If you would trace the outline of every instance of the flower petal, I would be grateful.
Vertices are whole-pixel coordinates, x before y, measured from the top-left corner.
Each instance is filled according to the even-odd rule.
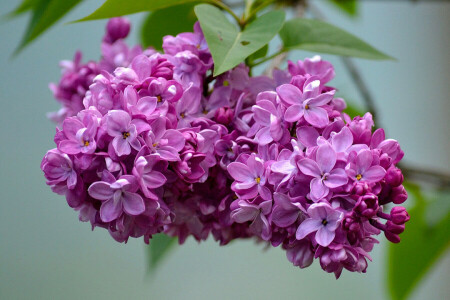
[[[324,226],[322,225],[321,220],[313,219],[306,219],[301,223],[296,232],[296,240],[300,240],[304,238],[309,234],[320,229],[320,228]]]
[[[325,226],[322,226],[317,232],[315,236],[315,238],[318,244],[324,247],[327,247],[332,242],[335,237],[335,232],[333,231],[328,230]]]
[[[123,192],[122,196],[122,200],[123,208],[126,213],[130,215],[138,215],[144,212],[145,210],[145,206],[144,202],[142,198],[139,194],[128,192]]]

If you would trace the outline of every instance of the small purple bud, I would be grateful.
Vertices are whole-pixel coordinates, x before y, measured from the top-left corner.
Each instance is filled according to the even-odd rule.
[[[234,110],[228,107],[221,107],[216,111],[215,118],[217,122],[221,124],[226,125],[230,124],[232,122],[234,115]]]
[[[354,211],[358,213],[367,218],[372,218],[376,213],[379,207],[378,205],[377,196],[372,194],[370,194],[359,197],[358,201],[355,206]]]
[[[391,198],[393,203],[396,204],[401,204],[406,201],[406,200],[408,196],[406,191],[403,185],[399,185],[401,186],[395,187],[393,188],[391,192]]]
[[[404,178],[403,177],[401,170],[395,167],[392,167],[388,169],[386,174],[385,177],[386,182],[390,185],[394,187],[398,187],[401,183],[402,184]]]
[[[402,225],[411,219],[408,213],[404,207],[400,206],[395,206],[397,207],[393,207],[390,214],[391,221],[395,224],[400,225]]]
[[[127,37],[130,31],[130,23],[128,19],[119,17],[115,17],[117,18],[111,18],[108,22],[106,26],[106,32],[105,36],[103,40],[106,43],[111,44],[120,39]]]
[[[400,224],[396,224],[391,221],[387,221],[386,224],[385,231],[388,231],[395,234],[400,234],[404,231],[405,227],[405,225],[404,224],[398,225]]]
[[[392,232],[385,231],[385,236],[390,242],[395,243],[399,243],[400,241],[400,237],[396,234],[390,233]]]

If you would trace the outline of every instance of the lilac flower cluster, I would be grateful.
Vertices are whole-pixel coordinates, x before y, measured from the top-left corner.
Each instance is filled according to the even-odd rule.
[[[383,231],[387,239],[396,244],[410,217],[402,206],[394,206],[389,214],[382,211],[388,203],[401,204],[407,199],[401,171],[395,166],[404,155],[397,141],[385,138],[383,129],[372,130],[374,125],[370,113],[352,119],[342,111],[346,108],[345,100],[335,97],[335,89],[326,84],[335,76],[333,66],[318,56],[295,63],[290,62],[287,71],[276,70],[273,77],[250,77],[248,68],[243,64],[217,77],[212,77],[213,61],[198,22],[194,28],[194,32],[165,37],[163,43],[164,54],[136,47],[129,51],[122,39],[129,33],[129,23],[120,17],[109,21],[102,45],[103,60],[82,65],[78,53],[73,63],[65,63],[66,67],[59,85],[52,86],[55,97],[64,104],[56,119],[60,124],[54,139],[57,147],[47,152],[40,165],[53,192],[66,196],[69,206],[78,211],[80,220],[90,222],[92,226],[105,228],[118,242],[126,242],[129,237],[143,237],[146,243],[158,232],[178,237],[180,244],[190,235],[200,242],[211,234],[222,246],[234,239],[255,237],[286,250],[287,259],[300,268],[308,267],[316,257],[323,269],[339,277],[343,269],[365,273],[370,252],[377,240],[373,237]]]

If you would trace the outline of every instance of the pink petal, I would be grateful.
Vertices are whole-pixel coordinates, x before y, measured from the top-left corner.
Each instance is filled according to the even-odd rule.
[[[124,139],[122,136],[118,136],[114,138],[112,142],[112,145],[115,151],[118,156],[127,155],[128,155],[131,153],[131,149],[130,145],[127,140],[128,139]]]
[[[293,105],[288,108],[285,112],[285,114],[284,116],[286,121],[291,122],[295,122],[299,121],[302,116],[304,115],[304,111],[302,106],[297,104],[298,105]]]
[[[313,200],[319,200],[327,196],[329,192],[329,191],[328,187],[325,186],[320,178],[313,178],[310,184],[311,191],[312,197],[313,195],[315,199]]]
[[[302,102],[302,94],[300,90],[296,87],[294,85],[288,84],[284,84],[280,86],[276,89],[276,90],[282,102],[288,106],[298,104]]]
[[[253,174],[249,169],[247,166],[242,163],[238,162],[233,162],[228,165],[227,169],[230,175],[236,180],[242,182],[251,181],[255,180]]]
[[[123,208],[126,213],[130,215],[138,215],[144,212],[145,210],[145,205],[143,200],[141,196],[135,193],[127,192],[123,192],[122,200]]]
[[[362,174],[371,166],[373,158],[372,154],[370,150],[364,150],[357,154],[356,160],[357,172],[360,174]]]
[[[343,127],[341,131],[333,136],[332,139],[332,143],[333,147],[336,151],[337,152],[345,152],[353,143],[353,136],[349,128],[347,127]]]
[[[330,231],[324,226],[322,226],[317,232],[315,236],[315,238],[318,244],[324,247],[327,247],[333,240],[335,236],[335,232],[334,231]]]
[[[331,188],[335,188],[343,185],[347,183],[348,181],[348,177],[344,169],[335,169],[328,175],[326,180],[324,180],[324,184],[328,187]]]
[[[154,171],[147,175],[144,175],[143,178],[145,185],[149,188],[157,188],[163,185],[167,181],[166,177],[160,172]]]
[[[362,180],[372,182],[377,182],[383,179],[386,173],[385,169],[383,167],[379,166],[372,166],[361,175],[363,175]]]
[[[323,227],[321,220],[313,219],[306,219],[301,223],[296,232],[296,240],[300,240],[304,238],[309,234]]]
[[[111,189],[110,184],[106,182],[101,181],[99,182],[95,182],[88,187],[88,192],[90,196],[94,198],[102,201],[110,199],[113,197],[114,191],[115,190]]]
[[[110,222],[117,219],[122,213],[122,203],[120,199],[112,198],[111,199],[106,201],[102,203],[100,210],[100,217],[103,222]]]
[[[306,159],[303,159],[298,162],[298,166],[300,170],[303,174],[308,175],[314,177],[320,177],[321,175],[321,171],[317,163],[314,161],[308,158],[304,158]]]
[[[81,152],[81,148],[78,142],[77,142],[73,140],[62,140],[58,145],[58,150],[67,154],[73,155],[77,154]]]
[[[319,147],[316,154],[316,158],[317,164],[322,173],[327,173],[331,171],[335,165],[336,163],[337,156],[333,148],[328,144],[326,144],[319,146]]]
[[[321,128],[325,127],[329,123],[329,119],[328,114],[326,110],[320,107],[309,107],[309,109],[304,110],[304,117],[307,122],[314,126]]]

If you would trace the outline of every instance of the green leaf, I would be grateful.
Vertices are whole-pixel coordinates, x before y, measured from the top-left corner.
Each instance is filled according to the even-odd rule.
[[[6,15],[6,18],[10,18],[14,17],[31,10],[35,7],[38,2],[39,4],[39,0],[23,0],[14,10]]]
[[[255,60],[262,58],[266,56],[268,52],[268,44],[266,44],[266,45],[248,57],[248,60],[251,65]]]
[[[83,0],[38,0],[32,10],[32,16],[27,28],[24,36],[21,43],[16,51],[16,53],[20,52],[25,46],[35,39],[49,28],[73,8]]]
[[[144,47],[152,46],[158,50],[162,50],[162,38],[167,35],[175,35],[182,32],[191,32],[197,19],[194,10],[195,3],[188,3],[180,5],[174,6],[151,12],[144,22],[141,31],[141,39]]]
[[[177,239],[173,237],[168,236],[162,232],[158,234],[154,235],[150,241],[148,248],[149,268],[150,272],[154,271],[162,260],[176,244]]]
[[[433,226],[428,225],[426,221],[425,215],[429,205],[418,186],[408,185],[407,188],[409,195],[415,199],[415,206],[409,212],[411,219],[406,225],[405,232],[401,234],[401,242],[398,244],[393,244],[389,245],[388,254],[388,271],[387,282],[392,298],[396,300],[406,299],[431,267],[435,264],[438,259],[450,245],[450,213],[447,212],[446,217]]]
[[[186,3],[199,2],[213,2],[217,0],[205,0],[201,1],[197,0],[128,0],[107,0],[103,5],[90,15],[77,21],[85,21],[101,19],[114,17],[126,15],[140,12],[145,11],[155,11],[172,6]]]
[[[356,16],[358,9],[358,5],[357,0],[330,0],[331,4],[332,3],[346,13],[351,16]]]
[[[381,52],[355,36],[343,30],[325,22],[313,19],[296,18],[286,22],[279,34],[283,42],[285,50],[299,49],[308,51],[325,53],[346,56],[350,56],[378,60],[393,59],[393,58]]]
[[[252,22],[240,32],[235,25],[230,22],[221,10],[211,5],[205,4],[200,4],[195,7],[195,11],[206,39],[214,61],[214,76],[217,76],[229,70],[245,60],[250,55],[266,45],[278,32],[282,28],[284,21],[284,12],[280,11],[272,11],[259,17]]]
[[[355,105],[348,102],[347,101],[347,106],[344,112],[348,114],[352,119],[357,116],[362,116],[364,115],[364,111],[362,109]]]

